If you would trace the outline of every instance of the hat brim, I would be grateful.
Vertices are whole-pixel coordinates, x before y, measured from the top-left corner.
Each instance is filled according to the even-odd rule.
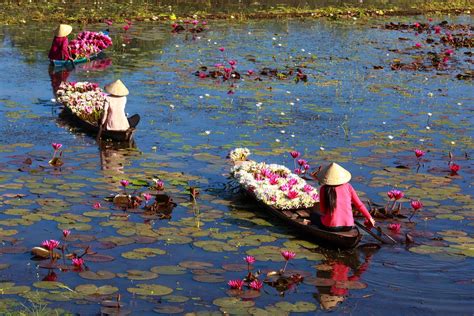
[[[72,31],[72,26],[64,24],[63,24],[58,27],[56,34],[57,37],[65,37],[69,35]]]
[[[337,164],[332,163],[319,172],[318,179],[321,184],[326,185],[330,185],[334,186],[341,185],[347,183],[351,180],[351,173],[342,167]]]

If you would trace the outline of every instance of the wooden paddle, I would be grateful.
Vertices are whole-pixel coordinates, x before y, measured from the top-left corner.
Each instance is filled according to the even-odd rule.
[[[375,228],[377,229],[377,231],[382,235],[383,235],[389,239],[393,244],[397,244],[397,241],[395,240],[390,236],[384,232],[383,231],[381,227],[379,226]]]
[[[359,222],[355,220],[354,219],[355,224],[360,228],[366,232],[374,238],[383,243],[384,244],[389,244],[388,242],[376,234]]]

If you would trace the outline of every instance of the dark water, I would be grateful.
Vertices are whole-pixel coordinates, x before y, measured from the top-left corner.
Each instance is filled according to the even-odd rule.
[[[151,314],[154,309],[163,314],[219,310],[228,289],[227,280],[245,277],[245,271],[235,272],[225,270],[225,264],[243,263],[245,254],[256,255],[255,269],[278,270],[284,265],[278,250],[291,248],[298,254],[288,267],[310,276],[356,281],[347,289],[301,284],[283,296],[266,284],[260,297],[223,308],[233,314],[283,314],[297,312],[297,302],[305,302],[304,314],[325,313],[318,297],[323,294],[338,295],[346,299],[334,308],[337,314],[440,315],[451,313],[470,315],[473,309],[473,222],[472,179],[473,83],[456,79],[456,74],[473,68],[465,49],[456,50],[454,66],[446,71],[392,72],[388,64],[401,56],[388,50],[410,46],[398,37],[408,37],[412,44],[418,40],[414,34],[380,29],[387,20],[374,20],[369,25],[356,21],[263,21],[233,24],[210,23],[210,30],[195,37],[170,33],[166,26],[136,24],[125,34],[118,25],[111,28],[114,46],[102,61],[80,65],[71,73],[49,74],[46,59],[53,26],[3,27],[0,37],[0,109],[2,113],[0,157],[0,224],[3,247],[32,248],[44,239],[59,239],[62,229],[69,228],[83,239],[69,243],[77,249],[89,245],[100,254],[114,256],[114,262],[86,262],[90,270],[116,273],[105,280],[89,280],[73,272],[56,272],[58,281],[75,291],[80,284],[111,285],[134,314]],[[297,240],[282,224],[266,217],[253,202],[244,198],[227,176],[229,165],[225,158],[230,148],[248,146],[256,160],[292,165],[288,150],[298,149],[314,168],[329,161],[338,161],[353,173],[353,186],[367,197],[384,205],[388,189],[402,188],[410,198],[423,200],[425,206],[410,224],[402,220],[402,233],[393,236],[401,241],[405,232],[411,232],[418,244],[411,247],[399,245],[374,251],[361,250],[340,253]],[[59,106],[53,102],[52,81],[66,79],[72,81],[93,81],[103,85],[120,77],[131,91],[127,106],[128,113],[139,113],[142,117],[132,148],[99,147],[94,138],[76,132],[58,118]],[[84,314],[100,313],[100,307],[94,300],[63,288],[49,289],[37,283],[48,275],[27,253],[2,254],[1,263],[10,265],[0,271],[0,281],[26,287],[0,297],[4,311],[42,304]],[[132,212],[127,219],[115,215],[123,213],[102,198],[120,191],[120,179],[151,181],[159,176],[166,184],[166,190],[178,204],[169,220],[150,219]],[[263,81],[241,80],[233,84],[192,76],[201,65],[209,66],[228,59],[237,59],[239,71],[302,66],[309,79],[306,83],[262,77]],[[126,289],[137,288],[137,284],[158,284],[174,289],[171,295],[133,295]],[[65,164],[60,171],[45,167],[52,154],[51,142],[63,143]],[[124,258],[121,254],[143,247],[165,250],[142,260]],[[449,150],[461,168],[458,176],[450,177],[447,166]],[[150,268],[181,265],[185,274],[171,275]],[[428,151],[417,175],[414,147]],[[197,205],[189,201],[188,186],[197,186],[201,192]],[[142,280],[129,270],[156,271],[159,276],[149,274]],[[472,17],[460,17],[449,22],[472,24]],[[199,267],[185,261],[206,262],[213,267]],[[104,207],[98,212],[91,207],[98,200]],[[395,169],[396,165],[406,165],[410,169]],[[389,222],[379,221],[384,230]],[[30,157],[32,166],[22,163]],[[373,242],[368,235],[362,242]],[[403,213],[409,214],[407,201]],[[217,47],[226,47],[224,55]],[[99,31],[101,25],[90,27]]]

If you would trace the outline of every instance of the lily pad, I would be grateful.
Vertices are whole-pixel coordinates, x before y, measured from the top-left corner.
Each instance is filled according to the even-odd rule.
[[[158,274],[153,272],[140,270],[127,270],[127,273],[119,273],[118,276],[120,277],[127,278],[131,280],[147,280],[154,279],[158,277]]]
[[[148,296],[160,296],[167,295],[173,292],[173,289],[170,288],[162,285],[156,284],[137,284],[136,287],[127,289],[130,293],[139,295]]]
[[[181,275],[186,273],[186,268],[179,266],[173,266],[167,265],[169,266],[156,266],[151,268],[150,270],[155,273],[165,275]]]
[[[297,313],[305,313],[315,311],[318,307],[314,304],[309,302],[299,301],[293,304],[288,302],[279,302],[275,304],[275,306],[285,311]]]
[[[213,267],[213,265],[212,263],[196,261],[183,261],[179,263],[179,266],[189,269],[204,269],[208,268]]]
[[[221,275],[211,274],[201,274],[197,275],[194,275],[193,278],[195,281],[207,283],[221,283],[226,281],[225,277]]]
[[[109,295],[115,293],[120,290],[118,288],[110,285],[105,285],[98,287],[96,285],[92,284],[84,284],[76,287],[75,290],[77,292],[84,295]]]
[[[182,307],[173,305],[160,305],[153,310],[156,312],[162,314],[182,314],[184,310]]]
[[[107,271],[100,270],[96,272],[92,271],[88,270],[90,271],[84,271],[79,273],[80,276],[85,279],[94,280],[104,280],[111,279],[115,278],[115,273]]]

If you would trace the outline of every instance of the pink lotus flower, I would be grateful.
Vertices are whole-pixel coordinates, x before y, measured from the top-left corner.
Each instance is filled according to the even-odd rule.
[[[219,47],[219,51],[224,52],[225,50],[225,48],[223,47]]]
[[[238,63],[234,60],[229,60],[228,63],[232,66],[234,66]]]
[[[445,52],[446,55],[450,56],[454,54],[454,50],[451,49],[447,49]]]
[[[417,158],[419,158],[425,155],[425,151],[423,151],[419,149],[415,149],[414,151]]]
[[[164,184],[164,182],[160,180],[155,180],[155,189],[159,191],[163,191],[165,187]]]
[[[416,22],[415,24],[414,22],[414,27],[419,28],[420,27],[420,23]]]
[[[401,224],[397,223],[393,223],[388,225],[388,229],[396,233],[399,233],[400,232]]]
[[[66,238],[71,234],[71,231],[69,230],[63,230],[62,233],[63,233],[63,237]]]
[[[46,249],[51,251],[59,246],[60,242],[56,240],[45,240],[47,241],[43,241],[41,245],[42,245],[42,247]]]
[[[73,258],[72,261],[73,266],[75,266],[77,268],[81,268],[84,264],[84,260],[81,258]]]
[[[420,43],[416,43],[415,46],[417,48],[421,48],[422,46],[422,44]]]
[[[288,184],[291,186],[293,186],[297,184],[298,182],[299,181],[295,178],[291,178],[288,180]]]
[[[303,165],[307,164],[307,161],[303,159],[298,159],[297,162],[300,166],[304,166]]]
[[[247,73],[250,77],[254,72],[253,70],[248,70]]]
[[[297,168],[295,170],[294,168],[294,173],[299,175],[300,174],[302,173],[301,169]]]
[[[259,281],[260,280],[255,280],[253,281],[249,284],[249,286],[250,288],[257,291],[261,291],[260,290],[263,286],[263,282]]]
[[[223,64],[222,63],[217,63],[213,65],[217,68],[219,68],[223,67]]]
[[[199,78],[202,79],[207,78],[207,74],[204,72],[199,72],[198,75]]]
[[[393,190],[387,192],[387,196],[391,199],[398,200],[404,197],[404,193],[402,191],[393,189],[395,190]]]
[[[275,202],[277,201],[277,197],[275,196],[271,196],[270,199],[270,201]]]
[[[130,28],[130,24],[127,24],[122,27],[124,31],[128,31]]]
[[[434,27],[435,33],[436,34],[440,34],[441,32],[441,27],[440,26],[436,26]]]
[[[95,204],[94,202],[93,208],[96,209],[100,209],[102,207],[100,202],[96,202]]]
[[[62,144],[58,143],[52,143],[52,146],[55,151],[59,150],[62,146]]]
[[[290,185],[287,183],[283,184],[281,187],[280,185],[280,190],[282,191],[286,191],[290,189]]]
[[[228,284],[231,288],[232,289],[236,289],[241,290],[244,283],[242,280],[230,280],[229,279]]]
[[[121,180],[120,183],[123,187],[126,187],[130,184],[129,181],[125,180]]]
[[[261,181],[265,179],[264,176],[263,176],[259,173],[258,173],[254,175],[254,179],[258,181]]]
[[[319,201],[319,197],[318,193],[315,193],[310,196],[314,199],[312,200]]]
[[[423,206],[422,202],[418,200],[412,200],[410,203],[411,207],[416,211],[422,208]]]
[[[207,26],[207,21],[202,21],[201,24],[205,26],[206,24]]]
[[[191,22],[194,26],[195,25],[199,24],[199,21],[198,20],[194,20]]]
[[[292,157],[293,158],[295,159],[299,157],[300,155],[301,154],[297,151],[291,151],[290,154]]]
[[[285,250],[286,251],[282,251],[281,254],[284,258],[287,262],[288,261],[292,259],[296,256],[296,253],[294,252],[289,251]]]
[[[457,173],[461,168],[458,164],[453,163],[452,165],[451,163],[450,167],[449,165],[451,172],[452,175],[456,175]]]
[[[248,256],[244,257],[244,259],[249,265],[255,263],[256,260],[255,257],[251,256]]]
[[[313,191],[315,189],[310,185],[306,184],[303,188],[303,190],[307,193],[309,193]]]
[[[144,193],[146,194],[143,194],[143,196],[147,202],[148,201],[150,200],[152,196],[148,193]]]
[[[304,164],[303,166],[304,170],[306,170],[310,169],[310,165],[308,164]]]
[[[270,177],[269,178],[269,183],[272,185],[277,185],[280,178],[278,175],[275,174]]]

